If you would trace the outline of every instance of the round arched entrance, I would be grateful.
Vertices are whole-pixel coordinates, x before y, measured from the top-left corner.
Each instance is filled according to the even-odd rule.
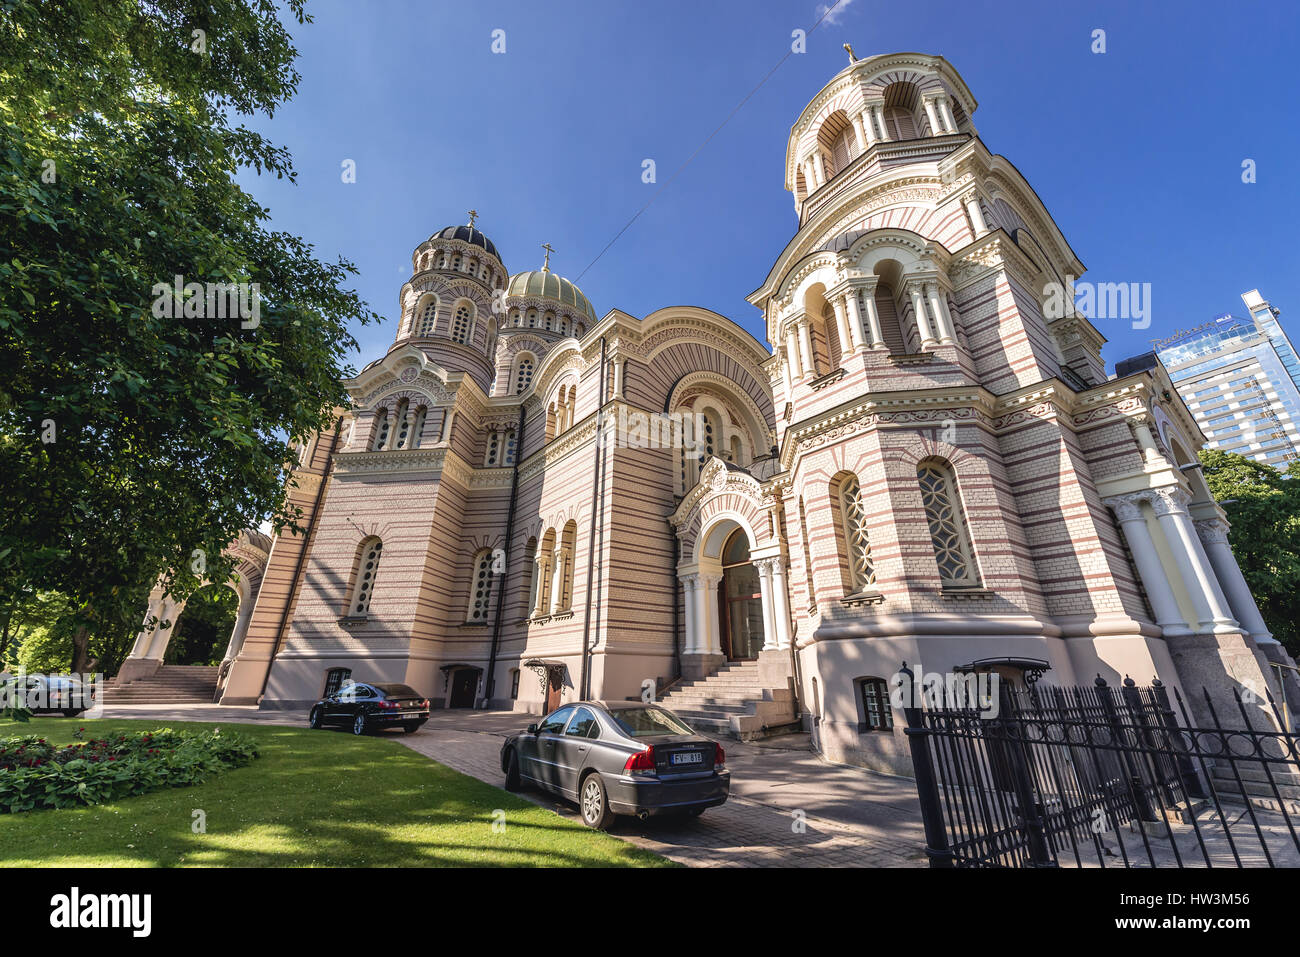
[[[719,592],[722,651],[730,661],[755,660],[765,644],[763,597],[758,569],[751,561],[750,544],[746,531],[737,526],[727,539],[722,552],[722,586]]]

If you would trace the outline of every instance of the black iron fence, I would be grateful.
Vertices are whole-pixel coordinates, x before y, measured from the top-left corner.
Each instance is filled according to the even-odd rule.
[[[1300,865],[1300,735],[1266,724],[1236,695],[1236,715],[1223,722],[1208,695],[1204,699],[1212,727],[1198,727],[1175,688],[1176,714],[1166,686],[1137,687],[1130,679],[1116,689],[1098,677],[1094,688],[1031,685],[1021,690],[999,681],[995,701],[955,701],[940,688],[919,689],[909,701],[906,689],[913,676],[904,665],[904,710],[931,867],[1226,867]]]

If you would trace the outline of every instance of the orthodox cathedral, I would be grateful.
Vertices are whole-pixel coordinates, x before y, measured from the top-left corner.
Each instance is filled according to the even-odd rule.
[[[1121,363],[1122,375],[1106,378],[1100,332],[1082,315],[1043,308],[1049,294],[1085,269],[1027,180],[977,136],[974,95],[944,57],[910,52],[854,59],[809,102],[791,129],[783,165],[799,226],[747,300],[764,315],[766,344],[706,308],[666,307],[643,317],[595,308],[578,287],[549,267],[511,274],[498,247],[474,224],[441,228],[413,250],[393,346],[346,383],[352,404],[302,449],[288,491],[307,533],[239,539],[241,611],[219,682],[222,702],[301,708],[348,679],[405,682],[446,708],[493,707],[536,713],[570,700],[657,697],[704,731],[747,737],[801,727],[829,759],[906,772],[907,748],[888,685],[905,661],[918,674],[997,673],[1005,681],[1069,684],[1154,678],[1230,700],[1231,689],[1275,687],[1270,663],[1289,661],[1264,624],[1227,543],[1227,525],[1195,463],[1203,436],[1158,362]],[[157,669],[168,633],[144,631],[122,677]],[[651,422],[660,441],[631,441],[631,422]]]

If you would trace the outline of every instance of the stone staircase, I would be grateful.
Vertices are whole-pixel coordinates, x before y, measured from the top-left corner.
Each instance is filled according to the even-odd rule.
[[[761,679],[757,661],[729,663],[707,677],[683,681],[657,702],[681,717],[696,729],[707,734],[728,735],[743,740],[751,740],[773,733],[798,730],[791,687],[767,688]]]
[[[189,666],[163,665],[152,675],[121,683],[115,678],[109,680],[104,687],[104,702],[105,706],[145,704],[211,704],[216,690],[219,666]]]

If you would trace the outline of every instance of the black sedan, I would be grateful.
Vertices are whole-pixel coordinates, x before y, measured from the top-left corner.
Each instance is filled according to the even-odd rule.
[[[34,714],[62,714],[68,717],[75,717],[94,707],[96,700],[96,688],[93,682],[83,682],[79,676],[63,674],[24,674],[16,676],[6,674],[0,677],[0,707],[7,704],[21,706]]]
[[[345,684],[339,691],[320,700],[311,708],[308,725],[314,729],[332,725],[349,727],[355,735],[360,735],[374,729],[399,725],[408,733],[417,731],[429,718],[430,702],[407,685],[395,683],[356,683]]]
[[[593,828],[607,829],[618,815],[648,816],[669,813],[699,814],[728,800],[730,775],[725,766],[725,752],[721,745],[696,733],[675,715],[658,705],[629,702],[580,702],[560,707],[538,723],[506,739],[500,754],[507,790],[517,790],[527,783],[578,803],[584,823]]]

